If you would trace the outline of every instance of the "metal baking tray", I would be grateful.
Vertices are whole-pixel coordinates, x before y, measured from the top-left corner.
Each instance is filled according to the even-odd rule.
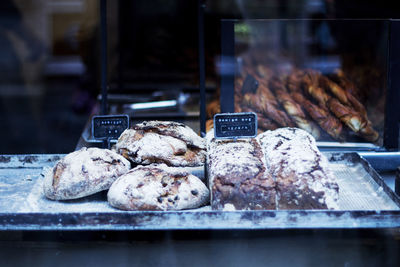
[[[236,229],[279,229],[318,228],[389,228],[400,227],[400,199],[385,183],[369,163],[356,153],[325,153],[331,164],[332,169],[337,176],[340,189],[339,210],[274,210],[252,211],[212,211],[209,206],[191,210],[179,211],[122,211],[114,209],[107,204],[105,191],[92,196],[76,200],[58,202],[48,200],[43,196],[42,189],[43,173],[47,168],[51,168],[63,155],[6,155],[0,156],[0,230],[151,230]]]

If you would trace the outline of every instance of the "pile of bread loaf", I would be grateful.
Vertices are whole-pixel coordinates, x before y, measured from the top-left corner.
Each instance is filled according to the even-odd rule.
[[[123,210],[176,210],[194,208],[207,204],[209,200],[209,191],[203,182],[197,177],[188,172],[184,167],[202,166],[205,162],[206,152],[204,139],[197,135],[194,131],[184,124],[173,122],[150,121],[137,124],[123,132],[113,150],[94,148],[83,148],[69,154],[59,161],[52,170],[45,175],[44,182],[44,192],[47,198],[54,200],[63,200],[79,198],[105,190],[109,190],[107,196],[110,205]]]
[[[211,203],[211,207],[216,210],[297,209],[337,209],[338,189],[335,177],[329,169],[328,160],[319,152],[314,138],[305,131],[297,128],[283,128],[259,134],[256,138],[232,140],[215,139],[211,130],[203,139],[186,125],[175,122],[147,121],[136,125],[124,131],[113,149],[85,148],[68,154],[55,165],[53,169],[46,174],[44,180],[44,193],[47,198],[54,200],[64,200],[84,197],[108,189],[107,199],[111,206],[123,210],[176,210],[196,208]],[[188,167],[203,166],[207,163],[208,175],[208,188],[203,181],[188,171]]]
[[[356,135],[369,142],[378,142],[379,134],[374,128],[368,117],[366,109],[360,100],[360,89],[340,70],[328,77],[315,70],[303,70],[294,68],[286,73],[276,72],[264,65],[259,64],[254,66],[244,65],[240,73],[235,79],[235,112],[250,111],[257,113],[259,128],[263,130],[272,130],[282,127],[297,127],[303,129],[313,135],[317,140],[322,137],[339,141],[348,140],[349,133]],[[215,98],[207,107],[207,113],[210,120],[219,110],[219,99]],[[254,79],[258,84],[253,91],[243,85],[248,77]],[[211,120],[207,125],[211,126]]]

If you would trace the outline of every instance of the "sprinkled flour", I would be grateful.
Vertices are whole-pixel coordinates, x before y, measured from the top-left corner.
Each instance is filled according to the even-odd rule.
[[[65,156],[64,158],[57,162],[53,169],[45,174],[44,184],[43,189],[47,197],[51,199],[74,199],[90,195],[103,190],[108,189],[115,180],[130,169],[130,162],[120,155],[107,149],[91,148],[83,148]]]
[[[316,145],[315,139],[305,131],[297,128],[282,128],[272,131],[267,131],[257,136],[254,141],[240,139],[236,141],[218,140],[213,138],[213,132],[209,131],[206,136],[208,151],[207,161],[209,168],[209,185],[211,190],[215,190],[215,179],[222,176],[229,184],[229,177],[255,177],[260,171],[260,165],[265,165],[265,169],[276,183],[274,187],[267,190],[276,191],[276,199],[277,207],[288,208],[297,208],[301,209],[303,205],[310,208],[319,208],[338,209],[338,188],[335,177],[329,167],[327,159],[321,154]],[[261,146],[263,155],[260,160],[256,155],[252,142],[256,142]],[[219,194],[213,191],[211,195],[212,199]]]
[[[209,198],[209,191],[200,179],[189,173],[175,167],[169,167],[164,164],[153,164],[146,166],[138,166],[119,178],[115,182],[111,187],[108,193],[108,200],[111,205],[117,208],[125,210],[179,210],[183,209],[196,208],[207,203]]]
[[[116,145],[117,152],[123,155],[134,163],[139,164],[164,163],[170,166],[198,166],[203,165],[206,157],[205,146],[204,140],[191,129],[185,125],[173,122],[167,122],[151,121],[136,125],[131,129],[125,130],[121,135]]]
[[[310,134],[303,130],[295,128],[282,128],[272,131],[267,131],[257,136],[257,138],[265,152],[266,163],[275,178],[279,177],[284,181],[286,177],[294,177],[296,186],[303,191],[306,188],[318,194],[320,199],[315,199],[321,203],[326,203],[328,209],[337,209],[338,193],[337,186],[335,177],[329,167],[327,159],[321,153],[318,149],[315,140]],[[296,192],[297,197],[302,197],[301,193]]]

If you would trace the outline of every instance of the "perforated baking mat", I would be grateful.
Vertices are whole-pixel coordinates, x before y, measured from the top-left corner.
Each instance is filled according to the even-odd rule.
[[[376,180],[381,178],[376,174],[372,173],[365,168],[360,160],[354,160],[354,158],[348,157],[341,160],[336,161],[332,157],[330,166],[337,178],[337,182],[339,186],[339,201],[338,205],[340,210],[398,210],[400,209],[393,199],[389,196],[388,191],[389,189],[379,185]]]

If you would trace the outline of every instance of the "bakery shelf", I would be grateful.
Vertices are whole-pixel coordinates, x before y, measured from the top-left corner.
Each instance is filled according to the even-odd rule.
[[[349,179],[347,187],[356,187],[355,191],[369,187],[375,192],[367,199],[363,199],[360,203],[355,200],[363,194],[370,194],[366,192],[357,192],[349,196],[353,200],[343,203],[345,210],[291,210],[235,211],[214,211],[208,206],[199,209],[180,211],[122,211],[114,209],[107,204],[105,191],[92,196],[78,200],[58,202],[47,200],[43,195],[41,189],[41,182],[45,171],[53,166],[63,155],[59,154],[39,155],[0,155],[0,230],[196,230],[241,229],[245,230],[266,229],[323,229],[396,228],[400,227],[400,199],[385,183],[368,162],[355,153],[326,153],[337,175],[339,169],[348,175],[344,180]],[[362,201],[368,202],[364,209],[358,209],[358,205],[366,205]],[[369,184],[368,179],[373,179],[375,184]]]

